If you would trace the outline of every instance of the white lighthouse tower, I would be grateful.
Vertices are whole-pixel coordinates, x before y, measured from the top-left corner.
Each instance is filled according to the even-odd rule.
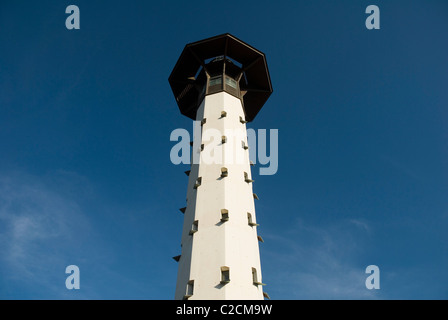
[[[193,144],[193,160],[191,170],[185,172],[189,177],[186,207],[180,209],[184,214],[184,221],[181,243],[181,254],[173,258],[179,263],[175,299],[198,299],[202,300],[245,299],[251,300],[262,299],[268,295],[263,292],[259,251],[259,242],[264,240],[257,234],[258,223],[256,218],[254,200],[259,198],[253,191],[253,185],[246,130],[246,123],[253,120],[272,92],[272,87],[266,61],[264,54],[230,34],[225,34],[186,45],[169,78],[170,84],[181,113],[200,123],[200,135]]]

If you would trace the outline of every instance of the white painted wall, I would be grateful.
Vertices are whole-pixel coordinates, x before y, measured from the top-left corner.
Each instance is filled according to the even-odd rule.
[[[259,282],[261,282],[261,270],[256,226],[248,226],[247,212],[251,213],[253,222],[256,222],[252,185],[244,181],[244,171],[251,177],[251,172],[249,158],[249,150],[243,150],[241,140],[232,145],[229,136],[226,143],[217,147],[222,149],[224,160],[224,164],[210,164],[201,159],[199,165],[192,164],[187,193],[187,208],[185,213],[183,230],[181,242],[182,246],[182,254],[180,259],[175,299],[183,299],[186,291],[188,281],[194,280],[194,292],[190,299],[263,299],[262,285],[253,285],[252,274],[252,268],[256,268]],[[206,96],[197,113],[197,121],[206,118],[206,122],[203,126],[202,131],[212,128],[219,130],[225,135],[226,129],[241,130],[242,134],[241,138],[247,146],[246,126],[238,120],[240,116],[244,119],[244,113],[240,99],[224,92]],[[222,266],[230,267],[230,282],[224,285],[220,283]],[[239,163],[225,157],[234,153],[232,147],[241,152],[243,161]],[[221,209],[227,209],[229,213],[229,221],[221,222]],[[192,235],[188,234],[195,219],[198,221],[198,231]],[[221,178],[221,167],[227,167],[229,177]],[[202,184],[197,189],[193,188],[197,177],[202,177]],[[221,111],[226,111],[228,116],[221,118]],[[212,142],[202,141],[207,149],[207,144]]]

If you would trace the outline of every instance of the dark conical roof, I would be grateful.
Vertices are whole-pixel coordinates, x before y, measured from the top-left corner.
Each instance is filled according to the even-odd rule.
[[[210,60],[215,58],[224,59],[231,59],[236,62],[244,75],[244,84],[241,84],[241,90],[246,92],[242,98],[247,121],[252,121],[265,103],[273,91],[265,55],[263,53],[232,35],[227,33],[192,43],[186,45],[179,58],[169,78],[169,82],[181,113],[193,119],[196,119],[196,112],[200,102],[197,95],[190,94],[186,94],[195,84],[196,76],[201,67],[207,72],[207,65]]]

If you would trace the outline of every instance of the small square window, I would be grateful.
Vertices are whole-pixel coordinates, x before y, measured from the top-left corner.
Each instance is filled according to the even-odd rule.
[[[244,124],[248,122],[249,121],[245,121],[241,116],[239,118],[241,123]]]
[[[256,268],[252,268],[252,272],[253,282],[254,284],[258,283],[258,280]]]
[[[229,213],[227,209],[221,209],[221,222],[225,222],[229,220]]]
[[[186,296],[185,294],[184,299],[188,299],[189,298],[193,295],[194,291],[194,280],[190,280],[189,282],[188,280],[186,291]]]
[[[195,183],[194,188],[195,189],[196,189],[200,186],[202,181],[202,177],[198,177]]]
[[[228,169],[226,167],[222,167],[221,170],[221,175],[222,179],[223,177],[227,177],[228,175]]]
[[[251,213],[247,212],[248,224],[248,225],[253,227],[254,226],[259,226],[259,224],[253,222],[252,216]]]
[[[221,279],[220,283],[222,284],[226,284],[230,282],[230,272],[229,267],[225,266],[221,267]]]
[[[265,284],[260,282],[258,279],[257,272],[256,268],[252,268],[252,276],[253,284],[257,286],[261,285],[264,286]]]
[[[198,220],[195,220],[193,223],[190,231],[189,234],[192,235],[198,231]]]

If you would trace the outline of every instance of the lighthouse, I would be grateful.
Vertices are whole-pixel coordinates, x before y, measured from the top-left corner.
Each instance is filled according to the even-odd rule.
[[[255,202],[259,198],[254,192],[254,181],[251,174],[251,165],[245,124],[253,120],[272,93],[272,87],[265,55],[253,47],[230,34],[224,34],[186,45],[169,77],[169,82],[181,114],[185,115],[195,121],[198,133],[192,144],[192,161],[190,170],[185,172],[188,177],[187,198],[186,206],[180,209],[184,216],[180,254],[174,258],[178,264],[178,270],[175,299],[204,300],[260,300],[268,296],[263,289],[259,244],[264,241],[258,233],[259,222],[256,218]]]

